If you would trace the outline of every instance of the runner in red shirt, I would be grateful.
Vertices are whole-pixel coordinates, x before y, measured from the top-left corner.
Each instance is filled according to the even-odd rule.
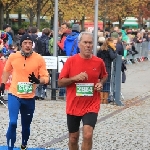
[[[80,121],[82,120],[83,124],[83,141],[81,150],[91,150],[92,148],[92,142],[93,130],[97,121],[98,112],[100,108],[100,92],[102,89],[104,83],[107,79],[107,74],[105,66],[103,60],[97,57],[92,55],[93,43],[93,36],[91,33],[87,32],[82,32],[79,36],[79,43],[80,53],[68,58],[59,76],[58,85],[60,87],[66,87],[67,89],[67,103],[66,108],[67,118],[67,122],[69,133],[69,150],[78,150],[79,148],[78,144],[79,134]]]

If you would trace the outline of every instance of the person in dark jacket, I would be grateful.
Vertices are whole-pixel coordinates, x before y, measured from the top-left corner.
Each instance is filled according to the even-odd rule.
[[[33,27],[29,28],[29,31],[28,31],[31,36],[33,40],[33,47],[32,47],[35,52],[37,52],[37,53],[42,55],[42,50],[41,52],[42,48],[42,44],[38,37],[37,32],[38,34],[38,30],[37,27]]]
[[[49,28],[44,28],[42,31],[42,35],[39,39],[41,42],[42,46],[41,51],[42,49],[42,56],[51,56],[49,49],[49,43],[51,31]]]
[[[49,49],[49,43],[51,31],[49,28],[44,28],[42,31],[42,35],[39,39],[38,37],[38,41],[40,41],[42,46],[41,47],[41,55],[44,56],[51,56]],[[46,94],[47,84],[39,84],[36,89],[35,98],[37,100],[44,100],[46,98]]]
[[[20,42],[22,35],[24,35],[26,33],[24,29],[20,29],[19,28],[18,33],[14,38],[14,44],[16,44],[17,45],[19,50],[21,50]]]
[[[132,40],[136,43],[142,43],[143,42],[143,38],[141,32],[138,32],[134,39]]]
[[[122,33],[120,31],[118,34],[118,40],[116,46],[116,51],[119,55],[124,56],[124,48],[122,42]]]
[[[108,38],[103,44],[97,54],[98,57],[102,59],[103,59],[103,60],[105,64],[108,75],[108,77],[107,81],[103,86],[103,92],[101,92],[101,103],[108,103],[108,98],[110,90],[110,86],[111,74],[111,68],[112,62],[117,56],[116,47],[117,39],[113,38]]]

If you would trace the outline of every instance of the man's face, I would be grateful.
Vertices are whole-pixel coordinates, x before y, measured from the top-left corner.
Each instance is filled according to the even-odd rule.
[[[122,40],[122,36],[123,35],[119,36],[119,39]]]
[[[119,32],[119,28],[118,27],[114,27],[114,31]]]
[[[24,40],[22,43],[22,50],[26,53],[30,53],[30,52],[32,49],[33,44],[31,40]]]
[[[114,47],[116,47],[117,42],[116,38],[115,40],[113,40]]]
[[[10,32],[11,31],[11,27],[7,27],[6,30],[6,32]]]
[[[67,28],[66,24],[62,25],[61,26],[61,30],[60,31],[61,33],[65,33],[66,30],[68,30],[68,26]]]
[[[93,41],[92,36],[87,34],[83,34],[81,40],[79,42],[80,54],[85,58],[90,58],[92,53],[93,47]]]
[[[139,37],[141,37],[141,33],[137,33],[137,37],[141,38]]]

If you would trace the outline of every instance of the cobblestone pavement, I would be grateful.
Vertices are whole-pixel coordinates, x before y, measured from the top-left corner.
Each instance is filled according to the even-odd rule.
[[[150,88],[150,80],[149,76],[150,72],[149,68],[150,62],[144,62],[134,65],[128,65],[127,77],[127,81],[122,87],[122,91],[125,98],[124,102],[125,106],[107,105],[105,104],[101,105],[101,109],[99,113],[98,120],[97,124],[94,131],[93,150],[150,150],[150,142],[148,137],[150,134],[150,126],[149,128],[150,120],[150,96],[149,98],[150,92],[148,92]],[[59,148],[64,150],[67,149],[67,141],[68,143],[67,133],[65,109],[65,101],[60,100],[56,101],[44,100],[46,101],[36,101],[36,108],[33,121],[31,127],[31,135],[28,144],[29,147],[37,147],[41,146],[49,148]],[[6,108],[2,105],[0,105],[0,118],[1,122],[0,129],[0,145],[6,145],[6,140],[5,136],[8,124],[8,113]],[[19,115],[16,146],[20,146],[21,140],[21,136],[20,115]],[[80,136],[80,143],[81,145],[82,136]],[[130,102],[134,102],[133,106]]]

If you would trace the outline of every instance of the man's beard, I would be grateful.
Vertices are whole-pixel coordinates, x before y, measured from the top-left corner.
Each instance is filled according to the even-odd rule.
[[[33,51],[34,50],[32,50],[27,53],[25,52],[21,49],[21,55],[25,57],[30,57],[32,55]]]

